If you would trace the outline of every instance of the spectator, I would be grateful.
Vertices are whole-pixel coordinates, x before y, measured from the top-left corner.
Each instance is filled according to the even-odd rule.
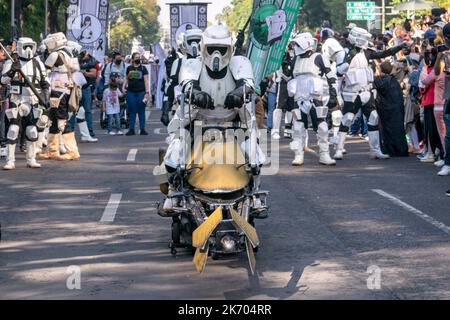
[[[141,58],[139,53],[133,53],[132,58],[132,64],[127,69],[122,91],[126,92],[126,97],[130,119],[130,128],[126,135],[129,136],[135,135],[135,128],[136,116],[139,116],[140,135],[148,135],[145,129],[146,122],[145,113],[146,105],[149,99],[149,74],[147,68],[142,65]]]
[[[126,66],[122,56],[120,52],[115,52],[112,56],[112,60],[109,64],[105,66],[104,72],[104,76],[105,86],[108,87],[109,85],[110,78],[111,74],[116,73],[119,75],[119,86],[123,85],[126,73]]]
[[[108,135],[123,135],[123,132],[121,131],[120,108],[120,103],[119,98],[123,95],[119,88],[120,75],[117,73],[112,73],[110,76],[109,86],[105,90],[103,94],[103,104],[102,102],[103,112],[107,114],[108,120]],[[114,120],[115,122],[116,132],[114,132],[112,126]]]
[[[380,117],[382,130],[381,132],[383,144],[383,153],[387,153],[392,157],[397,157],[408,156],[408,149],[404,124],[404,103],[403,92],[399,83],[396,78],[392,75],[393,66],[390,62],[386,61],[380,65],[380,75],[375,78],[374,87],[377,91],[379,98],[378,110]]]
[[[87,82],[82,88],[82,95],[81,104],[84,108],[86,120],[91,137],[95,137],[93,126],[92,103],[93,105],[92,94],[95,88],[97,77],[97,61],[90,55],[88,51],[83,51],[80,55],[80,67],[81,71],[85,77]]]

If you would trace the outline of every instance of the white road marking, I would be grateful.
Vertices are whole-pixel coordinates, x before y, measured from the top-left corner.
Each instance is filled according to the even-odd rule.
[[[373,189],[372,191],[378,194],[383,197],[387,198],[395,204],[403,208],[429,223],[447,234],[450,235],[450,227],[447,226],[443,223],[426,214],[419,210],[404,202],[380,189]]]
[[[112,194],[101,218],[100,222],[105,223],[109,223],[114,222],[115,216],[120,203],[122,198],[122,194]]]
[[[129,152],[128,156],[127,157],[127,162],[134,162],[136,160],[136,156],[138,151],[138,149],[131,149]]]

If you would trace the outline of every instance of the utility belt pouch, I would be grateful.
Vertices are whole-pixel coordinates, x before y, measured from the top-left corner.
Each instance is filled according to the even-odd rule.
[[[358,95],[357,93],[343,92],[342,94],[344,102],[349,102],[354,103]]]

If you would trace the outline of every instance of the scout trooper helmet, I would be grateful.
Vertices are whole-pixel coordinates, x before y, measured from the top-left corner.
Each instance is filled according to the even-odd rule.
[[[232,36],[230,32],[225,26],[221,25],[208,27],[203,34],[201,42],[201,51],[203,60],[205,64],[211,71],[215,72],[219,72],[225,69],[229,64],[231,60],[233,52],[233,43]]]
[[[368,31],[362,28],[358,27],[354,27],[350,32],[348,38],[349,42],[353,45],[358,48],[364,49],[368,49],[372,36]]]
[[[199,29],[190,29],[192,30],[187,30],[185,34],[184,35],[184,47],[186,51],[186,53],[190,55],[190,56],[197,57],[199,53],[199,45],[201,41],[203,31]]]
[[[35,42],[30,38],[27,38],[23,37],[19,39],[17,43],[17,53],[21,59],[28,60],[32,59],[35,55],[37,48],[37,43]]]
[[[318,42],[318,40],[312,36],[312,34],[308,32],[304,33],[301,33],[294,37],[291,42],[293,46],[294,50],[296,56],[305,54],[306,53],[311,51],[314,52],[317,50]]]

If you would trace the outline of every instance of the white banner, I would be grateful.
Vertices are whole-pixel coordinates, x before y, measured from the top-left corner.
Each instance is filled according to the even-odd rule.
[[[96,58],[99,62],[103,62],[103,58],[106,52],[106,46],[107,42],[106,35],[108,22],[109,0],[68,0],[67,19],[67,35],[68,40],[75,41],[82,45],[84,49],[89,51],[92,56]]]
[[[208,3],[189,3],[187,4],[170,4],[170,11],[171,33],[171,42],[173,48],[177,48],[176,40],[180,34],[185,32],[190,29],[201,29],[203,32],[207,26],[207,11]]]

